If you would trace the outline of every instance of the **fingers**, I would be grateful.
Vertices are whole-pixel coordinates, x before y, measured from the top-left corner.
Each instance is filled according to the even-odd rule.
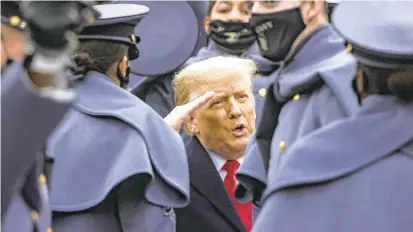
[[[187,104],[182,106],[186,109],[185,110],[186,115],[189,115],[201,107],[205,104],[213,97],[215,93],[212,91],[210,91],[208,92],[194,100]]]
[[[215,93],[211,91],[210,91],[201,96],[196,99],[185,105],[175,107],[163,120],[177,131],[179,132],[180,129],[184,120],[196,110],[203,106],[206,103],[213,97]]]

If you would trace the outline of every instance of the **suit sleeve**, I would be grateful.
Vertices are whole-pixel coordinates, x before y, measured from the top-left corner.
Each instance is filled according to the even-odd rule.
[[[13,63],[6,71],[2,77],[1,84],[1,157],[1,174],[2,178],[1,185],[1,200],[2,204],[1,211],[2,215],[4,215],[12,196],[23,183],[24,175],[34,163],[36,159],[36,152],[40,152],[48,136],[61,120],[69,108],[74,97],[74,92],[52,89],[36,89],[28,78],[22,63]]]

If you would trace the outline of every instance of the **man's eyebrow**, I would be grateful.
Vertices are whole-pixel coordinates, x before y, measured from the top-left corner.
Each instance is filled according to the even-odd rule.
[[[212,99],[216,99],[223,98],[227,97],[228,94],[224,93],[217,93],[217,95],[216,93]]]
[[[238,89],[234,89],[233,93],[239,93],[246,92],[248,91],[244,88],[240,88]]]
[[[219,1],[218,0],[217,5],[224,4],[228,5],[233,3],[230,1]]]

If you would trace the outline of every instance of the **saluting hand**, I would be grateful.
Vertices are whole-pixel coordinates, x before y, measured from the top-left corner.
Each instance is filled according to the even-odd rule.
[[[188,116],[201,107],[214,96],[214,92],[210,91],[190,102],[184,105],[178,106],[173,109],[164,119],[165,122],[171,126],[172,126],[178,133],[181,128],[183,123]]]

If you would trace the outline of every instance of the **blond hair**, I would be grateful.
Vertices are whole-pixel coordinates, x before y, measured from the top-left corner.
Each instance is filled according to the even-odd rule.
[[[176,74],[173,81],[175,93],[175,101],[176,105],[183,105],[189,102],[193,93],[196,91],[197,87],[205,84],[212,79],[225,78],[237,76],[243,76],[249,79],[249,83],[251,83],[250,78],[256,73],[257,69],[256,65],[252,60],[229,56],[218,56],[194,63],[186,67]]]

